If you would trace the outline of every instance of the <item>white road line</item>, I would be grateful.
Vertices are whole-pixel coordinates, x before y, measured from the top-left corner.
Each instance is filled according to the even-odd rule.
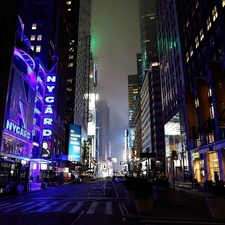
[[[62,210],[64,208],[69,204],[72,202],[66,202],[60,206],[55,210],[54,211],[54,212],[58,212]]]
[[[78,202],[75,207],[68,212],[69,213],[74,213],[78,210],[80,210],[78,209],[82,206],[83,202]]]
[[[32,206],[20,211],[21,212],[26,212],[38,206],[42,205],[46,203],[46,200],[45,202],[41,202],[38,204],[36,204]]]
[[[47,209],[48,209],[53,205],[57,204],[59,202],[53,202],[49,204],[44,206],[44,207],[41,208],[35,211],[36,212],[42,212]]]
[[[108,215],[113,214],[112,209],[112,202],[106,202],[106,206],[105,213],[106,214]]]
[[[92,202],[92,203],[89,209],[86,214],[94,214],[96,208],[98,204],[98,202]]]
[[[0,204],[0,207],[3,206],[11,204],[11,202],[7,202],[9,203]]]
[[[7,210],[3,211],[4,212],[8,212],[13,211],[13,210],[18,208],[21,207],[21,205],[18,206],[14,207],[13,207]],[[26,206],[34,203],[35,202],[30,202],[28,203],[27,203],[23,205],[22,206]]]
[[[0,209],[5,208],[9,208],[10,207],[19,205],[23,203],[24,202],[19,202],[15,204],[11,204],[6,206],[0,207]]]

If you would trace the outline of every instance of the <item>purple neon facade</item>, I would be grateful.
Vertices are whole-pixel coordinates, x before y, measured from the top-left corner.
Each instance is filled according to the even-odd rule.
[[[36,79],[36,75],[33,69],[34,67],[34,61],[28,54],[21,50],[22,51],[18,50],[15,46],[14,51],[13,63],[11,73],[11,78],[8,98],[7,99],[7,108],[5,114],[5,125],[3,131],[3,140],[1,148],[1,154],[9,157],[18,158],[23,158],[28,161],[32,156],[32,139],[33,121],[34,103],[36,92],[36,87],[37,83]]]

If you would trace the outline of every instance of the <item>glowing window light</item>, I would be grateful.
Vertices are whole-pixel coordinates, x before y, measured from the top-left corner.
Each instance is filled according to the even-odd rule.
[[[32,30],[36,30],[37,29],[37,25],[38,24],[34,23],[32,25]]]

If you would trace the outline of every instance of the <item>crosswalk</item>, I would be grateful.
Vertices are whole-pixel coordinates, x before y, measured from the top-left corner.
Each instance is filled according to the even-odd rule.
[[[106,215],[113,215],[113,209],[118,208],[118,203],[109,201],[100,202],[96,201],[90,201],[88,202],[84,201],[80,201],[76,202],[70,201],[62,202],[64,201],[48,201],[44,201],[18,202],[14,202],[0,203],[0,213],[5,213],[14,212],[18,213],[37,212],[65,212],[70,214],[75,213],[79,210],[83,211],[88,215],[94,214],[97,212],[102,214],[103,213]]]

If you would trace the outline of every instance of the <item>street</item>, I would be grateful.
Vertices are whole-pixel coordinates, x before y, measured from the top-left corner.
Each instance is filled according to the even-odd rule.
[[[213,220],[208,212],[208,210],[204,204],[204,197],[190,193],[182,192],[178,192],[178,202],[172,206],[161,205],[156,203],[150,215],[138,214],[135,209],[134,205],[129,205],[125,197],[124,188],[124,183],[116,183],[109,179],[100,179],[95,181],[84,182],[80,184],[69,184],[46,188],[46,189],[24,193],[14,196],[4,197],[0,198],[0,224],[3,225],[87,225],[157,225],[170,225],[174,224],[195,225],[225,225],[224,221]],[[194,206],[192,202],[196,199],[198,199]]]
[[[0,199],[0,211],[1,225],[53,225],[64,224],[64,225],[87,224],[93,224],[93,220],[97,224],[122,224],[122,220],[119,203],[125,201],[125,198],[117,196],[115,189],[111,180],[107,181],[103,180],[101,181],[95,181],[79,184],[70,184],[53,187],[49,187],[43,190],[22,194],[15,196],[5,197]]]

